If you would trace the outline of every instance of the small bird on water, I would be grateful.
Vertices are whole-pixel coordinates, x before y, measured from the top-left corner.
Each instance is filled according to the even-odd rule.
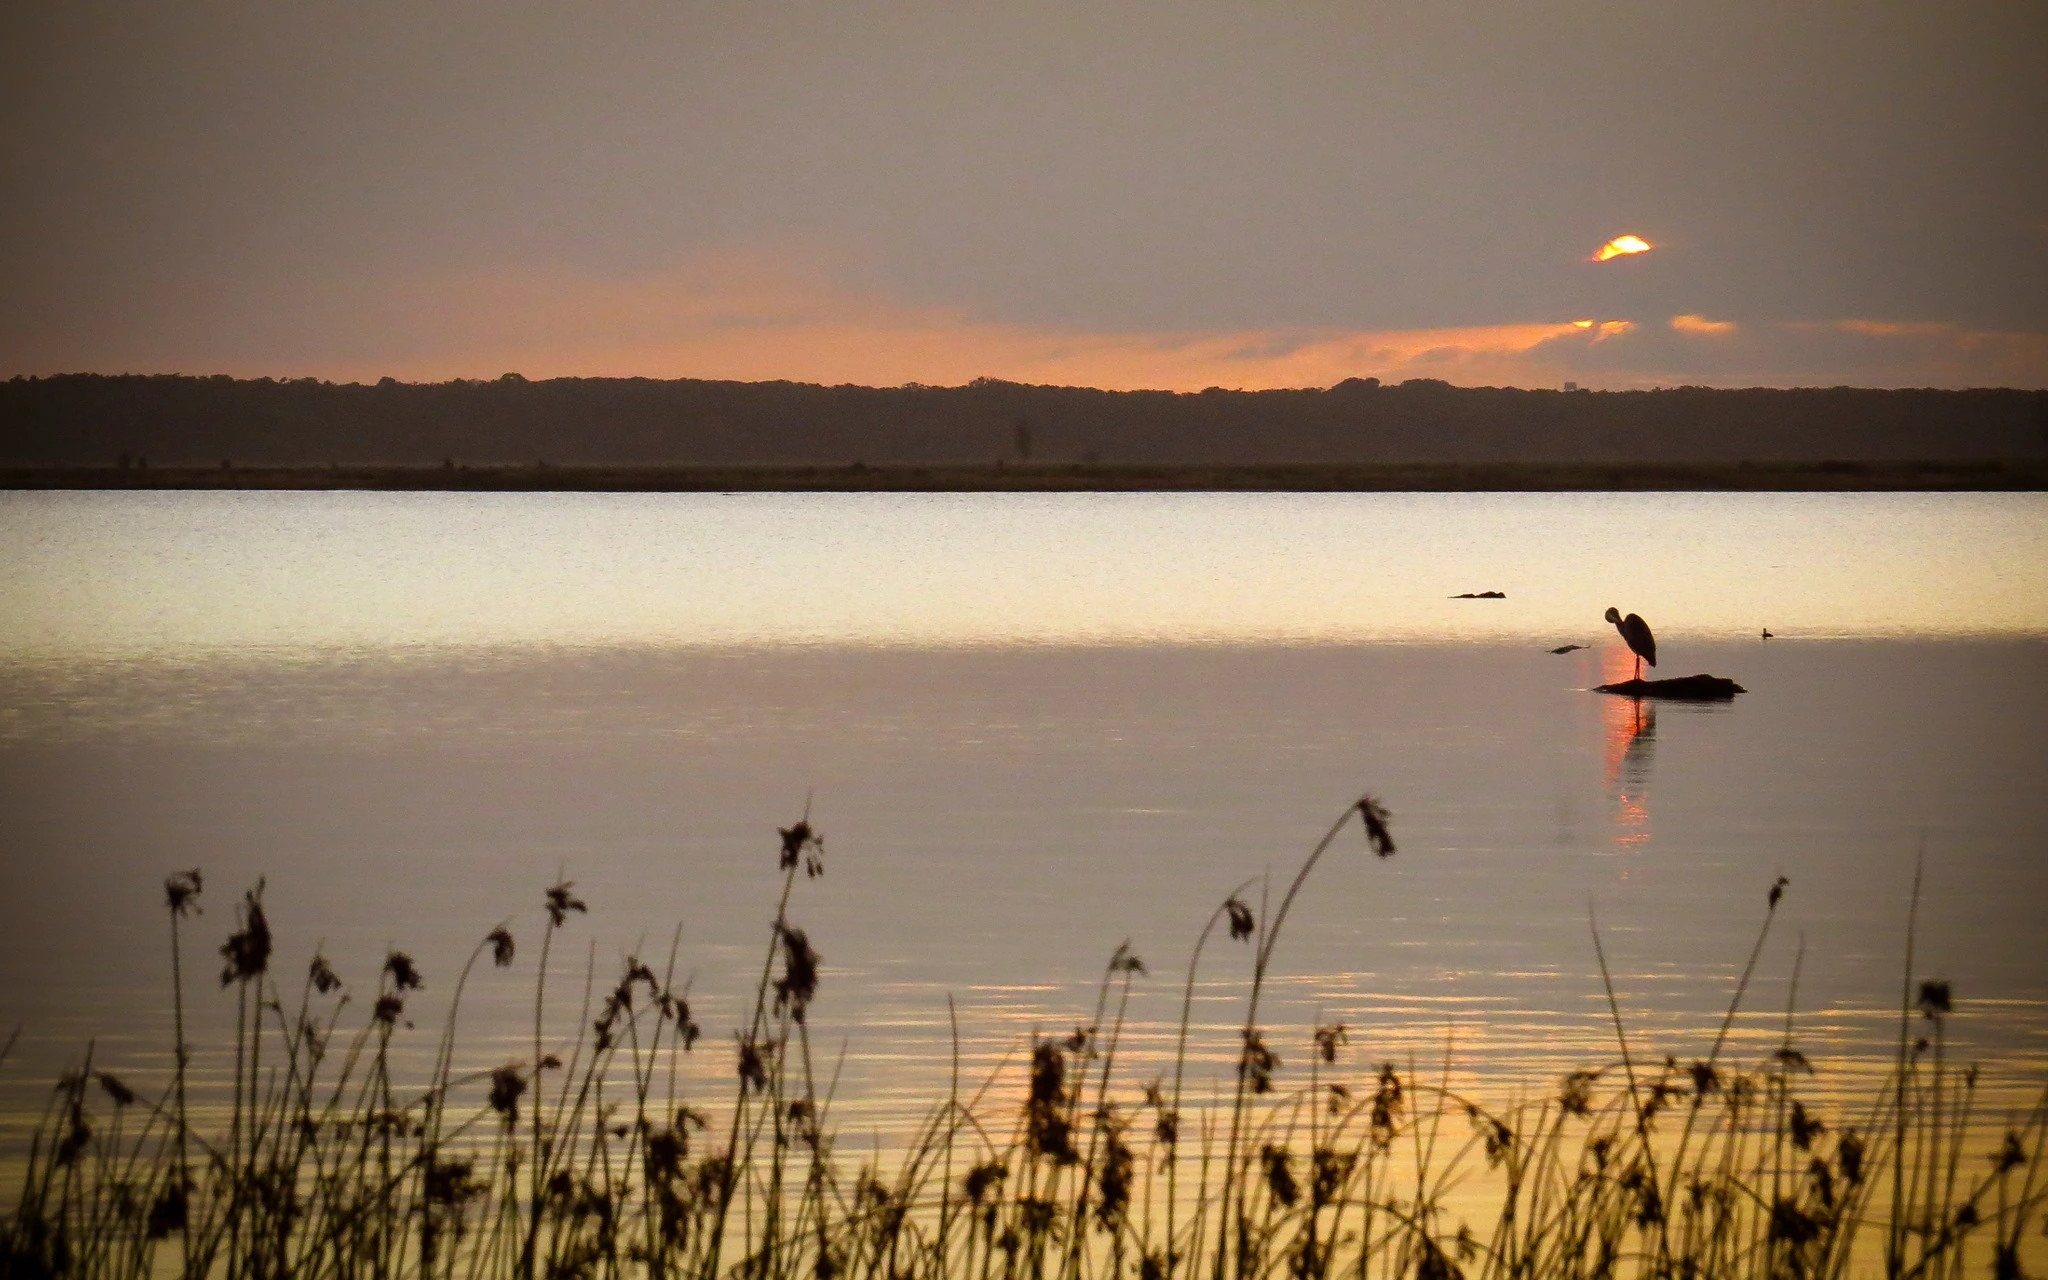
[[[1636,656],[1635,679],[1640,680],[1642,664],[1646,659],[1653,669],[1657,664],[1655,639],[1648,624],[1638,615],[1631,613],[1624,618],[1615,607],[1609,607],[1605,613],[1605,620],[1614,625],[1630,649]]]
[[[1761,638],[1766,640],[1773,638],[1773,634],[1767,627],[1762,630]]]

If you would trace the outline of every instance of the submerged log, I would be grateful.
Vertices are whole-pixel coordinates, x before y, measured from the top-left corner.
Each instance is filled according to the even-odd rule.
[[[1639,678],[1598,686],[1593,691],[1637,698],[1656,698],[1698,701],[1730,700],[1747,689],[1732,680],[1707,674],[1698,674],[1690,676],[1646,681]]]

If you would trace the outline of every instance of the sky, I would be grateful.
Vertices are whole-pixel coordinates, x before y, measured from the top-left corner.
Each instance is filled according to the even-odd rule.
[[[1969,3],[1431,2],[780,3],[106,3],[10,0],[0,14],[0,377],[70,371],[213,373],[354,380],[595,374],[952,385],[980,377],[1125,388],[1320,386],[1353,376],[1517,385],[2048,385],[2048,3]],[[1594,262],[1601,245],[1626,234],[1653,248]]]

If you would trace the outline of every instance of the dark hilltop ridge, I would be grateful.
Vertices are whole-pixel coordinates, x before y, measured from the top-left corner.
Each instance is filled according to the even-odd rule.
[[[738,472],[832,468],[866,477],[830,487],[1180,487],[1233,473],[1255,487],[2041,487],[2048,472],[2048,390],[1696,389],[1610,392],[1464,388],[1425,378],[1388,386],[1355,377],[1326,390],[1121,392],[979,380],[963,386],[833,387],[785,382],[573,378],[366,384],[205,376],[76,374],[0,381],[0,463],[8,483],[262,483],[261,472],[320,471],[348,483],[451,487],[634,487],[630,472],[723,468],[730,476],[641,475],[645,487],[744,487]],[[525,473],[565,469],[591,473],[543,480]],[[917,468],[936,469],[923,484],[902,479]],[[1744,466],[1759,470],[1752,478],[1714,472]]]

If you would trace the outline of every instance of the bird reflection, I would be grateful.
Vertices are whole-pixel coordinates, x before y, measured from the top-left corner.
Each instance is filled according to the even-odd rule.
[[[1656,703],[1636,698],[1609,697],[1601,700],[1606,783],[1614,805],[1612,843],[1625,849],[1645,845],[1651,837],[1647,789],[1655,742]]]

